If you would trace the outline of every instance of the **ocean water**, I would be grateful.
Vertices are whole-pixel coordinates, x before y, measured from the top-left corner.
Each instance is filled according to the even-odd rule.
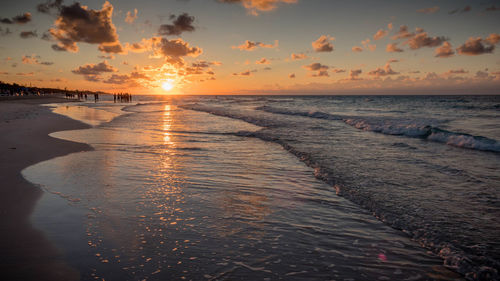
[[[166,97],[162,99],[144,96],[130,104],[117,104],[110,102],[53,105],[55,111],[92,125],[91,129],[53,133],[54,137],[88,143],[94,147],[93,151],[72,154],[42,162],[24,170],[22,175],[46,191],[35,209],[32,220],[62,251],[67,262],[79,270],[83,279],[130,280],[161,280],[170,279],[203,280],[457,280],[464,279],[490,280],[498,278],[500,255],[500,127],[500,96],[458,97],[338,97],[219,96],[215,97]]]

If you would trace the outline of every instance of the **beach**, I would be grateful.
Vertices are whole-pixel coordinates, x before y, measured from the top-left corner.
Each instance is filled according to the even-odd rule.
[[[47,135],[52,132],[73,129],[82,129],[88,127],[81,123],[63,116],[51,113],[50,109],[39,104],[69,102],[65,99],[54,97],[44,97],[40,98],[0,101],[0,141],[2,152],[0,156],[0,180],[1,184],[0,193],[1,222],[0,239],[1,246],[0,269],[5,280],[70,280],[79,276],[76,272],[59,259],[59,250],[50,243],[42,232],[32,227],[30,220],[30,216],[42,192],[40,188],[25,180],[21,175],[21,170],[38,162],[69,153],[91,149],[89,145],[56,139]]]
[[[480,215],[487,212],[496,214],[498,132],[495,126],[497,97],[426,98],[414,97],[203,97],[199,96],[167,97],[141,96],[131,103],[114,102],[109,96],[97,101],[83,101],[64,104],[48,99],[49,106],[39,106],[42,101],[26,100],[1,103],[2,139],[6,152],[2,156],[2,182],[13,182],[5,189],[2,232],[3,251],[2,266],[13,280],[167,280],[246,280],[253,279],[320,280],[331,279],[378,280],[487,280],[496,277],[498,228],[497,217]],[[464,111],[473,116],[467,124],[461,118]],[[427,111],[414,110],[425,107]]]

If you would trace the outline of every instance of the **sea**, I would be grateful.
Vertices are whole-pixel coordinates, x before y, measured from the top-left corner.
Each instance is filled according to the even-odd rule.
[[[83,280],[491,280],[500,279],[500,96],[134,96],[130,103],[114,102],[111,95],[100,100],[48,105],[54,112],[90,124],[90,129],[55,132],[52,137],[90,144],[94,150],[75,153],[41,162],[23,170],[22,175],[44,191],[31,217],[32,222],[61,252],[62,259],[78,271]]]

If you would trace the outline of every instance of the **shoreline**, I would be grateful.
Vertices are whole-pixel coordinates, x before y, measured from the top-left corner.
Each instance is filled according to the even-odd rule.
[[[43,191],[23,178],[20,171],[29,166],[56,157],[76,152],[92,150],[90,145],[53,138],[48,134],[58,131],[84,129],[91,127],[78,121],[51,112],[50,108],[42,106],[42,104],[71,102],[67,99],[56,97],[43,97],[34,99],[28,99],[4,100],[0,101],[0,141],[2,152],[0,156],[0,181],[3,185],[0,189],[0,250],[3,254],[0,258],[0,270],[3,276],[9,280],[79,280],[79,272],[65,264],[60,255],[60,251],[49,241],[41,231],[34,228],[31,224],[30,217]]]

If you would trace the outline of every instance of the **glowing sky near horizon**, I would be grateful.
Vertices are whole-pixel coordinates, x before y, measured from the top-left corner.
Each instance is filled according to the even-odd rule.
[[[500,80],[500,1],[395,1],[356,0],[352,1],[309,0],[252,0],[230,1],[226,0],[112,1],[23,1],[3,0],[0,15],[0,80],[46,87],[99,90],[114,92],[125,91],[137,94],[166,94],[163,86],[166,81],[175,87],[167,93],[182,94],[377,94],[498,93]]]

